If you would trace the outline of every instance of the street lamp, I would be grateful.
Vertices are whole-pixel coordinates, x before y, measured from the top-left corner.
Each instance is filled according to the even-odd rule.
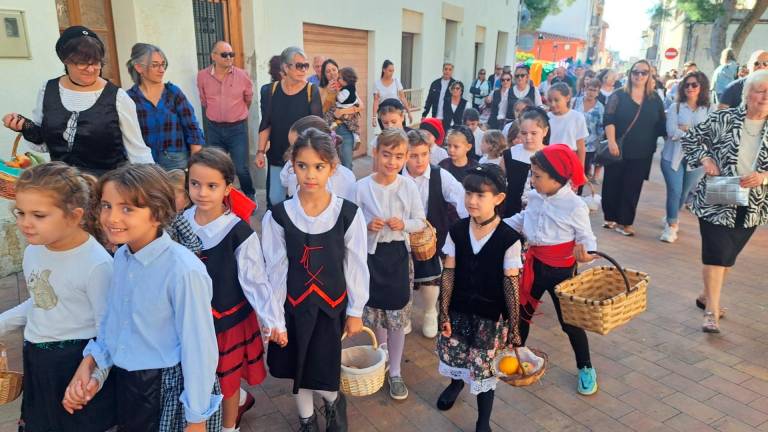
[[[557,54],[558,44],[555,43],[553,46],[553,52],[554,50],[553,57],[553,61],[556,62],[557,62]]]
[[[537,59],[541,60],[542,39],[543,41],[544,37],[540,32],[538,35],[539,44],[538,42],[538,54]]]

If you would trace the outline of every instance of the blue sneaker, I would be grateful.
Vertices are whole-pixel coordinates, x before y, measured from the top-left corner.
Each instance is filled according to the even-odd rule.
[[[579,370],[579,379],[577,391],[582,395],[592,395],[596,393],[598,389],[596,369],[592,368],[585,367]]]

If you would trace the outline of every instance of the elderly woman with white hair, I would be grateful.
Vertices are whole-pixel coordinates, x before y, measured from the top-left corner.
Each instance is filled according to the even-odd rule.
[[[741,106],[717,111],[686,134],[681,141],[690,169],[703,165],[706,176],[700,182],[692,204],[692,211],[699,218],[702,241],[702,254],[704,291],[696,300],[696,305],[705,310],[703,332],[720,333],[719,320],[723,312],[720,307],[721,290],[728,270],[733,266],[738,255],[747,243],[757,227],[768,223],[768,129],[765,124],[768,119],[768,69],[751,73],[745,81]],[[714,176],[729,177],[742,188],[748,189],[748,202],[740,202],[736,198],[715,199],[715,186],[707,180]]]
[[[289,147],[288,132],[295,121],[309,115],[323,116],[322,105],[318,87],[306,81],[306,75],[311,66],[304,51],[297,47],[287,47],[281,54],[281,69],[284,77],[279,81],[274,82],[268,94],[268,100],[259,129],[259,140],[255,166],[262,168],[268,163],[267,189],[268,207],[271,207],[285,200],[287,193],[281,182],[280,173],[285,163],[284,156]]]
[[[132,47],[131,56],[126,65],[134,84],[127,92],[136,105],[137,114],[144,142],[151,148],[154,161],[166,170],[179,169],[186,170],[189,156],[201,149],[205,142],[202,130],[195,115],[194,109],[180,88],[169,82],[162,82],[168,66],[167,58],[161,49],[153,44],[137,43]]]

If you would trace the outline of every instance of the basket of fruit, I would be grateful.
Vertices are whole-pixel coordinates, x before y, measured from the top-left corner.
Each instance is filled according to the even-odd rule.
[[[533,348],[523,347],[516,347],[498,352],[492,364],[492,368],[494,375],[502,381],[513,386],[521,387],[530,385],[536,382],[545,374],[548,364],[548,356],[542,351]]]
[[[11,153],[11,159],[7,161],[0,159],[0,197],[13,200],[15,197],[15,185],[18,178],[24,169],[37,164],[46,162],[42,157],[30,152],[20,155],[17,154],[18,146],[22,135],[18,134],[15,138]]]

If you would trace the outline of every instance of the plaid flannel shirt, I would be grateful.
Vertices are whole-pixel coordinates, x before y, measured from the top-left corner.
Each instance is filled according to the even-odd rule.
[[[204,135],[194,113],[194,109],[180,88],[168,82],[165,87],[159,101],[157,107],[145,97],[137,85],[130,88],[127,92],[136,105],[136,111],[145,143],[151,148],[153,157],[156,161],[160,152],[188,152],[191,145],[204,145]]]
[[[178,213],[172,220],[166,231],[167,231],[173,240],[192,251],[193,253],[198,254],[202,251],[203,245],[201,240],[194,232],[188,220],[183,217],[183,213]]]

